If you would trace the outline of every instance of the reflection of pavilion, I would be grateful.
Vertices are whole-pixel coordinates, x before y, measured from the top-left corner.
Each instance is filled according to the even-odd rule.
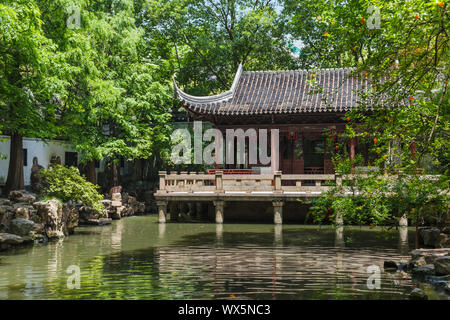
[[[226,246],[226,226],[218,225],[216,229],[216,242],[208,241],[209,245],[177,246],[159,247],[156,252],[161,280],[168,285],[175,282],[174,278],[178,277],[188,282],[194,280],[200,283],[214,288],[213,293],[217,296],[239,292],[244,295],[263,294],[275,298],[285,294],[296,293],[300,295],[306,291],[313,292],[316,288],[321,290],[325,287],[337,287],[342,291],[351,291],[357,294],[361,292],[370,291],[366,286],[368,274],[366,269],[370,265],[379,265],[381,270],[383,261],[370,255],[364,250],[346,250],[343,235],[343,229],[336,230],[335,247],[303,246],[287,246],[283,244],[282,226],[274,226],[273,243],[272,247],[249,244]]]

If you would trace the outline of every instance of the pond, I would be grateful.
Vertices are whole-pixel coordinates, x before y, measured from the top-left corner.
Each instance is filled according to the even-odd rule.
[[[390,273],[383,271],[383,261],[390,260],[407,262],[414,240],[413,229],[401,234],[397,231],[383,232],[365,227],[347,227],[343,230],[326,227],[300,225],[234,224],[169,223],[160,225],[154,215],[125,218],[103,227],[78,227],[75,233],[62,241],[14,249],[0,254],[0,299],[408,299],[409,292],[416,286],[423,287],[431,299],[449,299],[446,295],[428,285],[414,283],[408,274],[402,272]],[[79,288],[74,285],[77,268],[80,272]]]

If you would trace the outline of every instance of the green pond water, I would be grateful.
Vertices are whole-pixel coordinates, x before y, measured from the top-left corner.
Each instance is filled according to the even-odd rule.
[[[226,224],[222,225],[194,223],[189,224],[177,223],[157,224],[157,216],[128,217],[104,227],[78,227],[75,233],[62,241],[11,250],[0,254],[0,299],[408,299],[409,292],[416,286],[424,288],[431,299],[448,299],[445,293],[428,285],[414,283],[408,274],[400,272],[393,273],[383,272],[383,260],[407,261],[414,242],[413,230],[401,233],[395,230],[385,233],[364,227],[349,227],[339,230],[328,227],[293,225],[276,226],[268,224]],[[69,289],[70,284],[76,284],[70,266],[78,266],[80,271],[80,288]],[[376,281],[377,266],[379,270],[379,290]]]

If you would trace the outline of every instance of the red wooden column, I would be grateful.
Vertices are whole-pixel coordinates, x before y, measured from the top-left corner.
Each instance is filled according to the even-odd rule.
[[[410,147],[411,155],[411,159],[414,160],[416,159],[417,146],[415,141],[413,141],[412,143],[411,141]]]
[[[349,152],[349,156],[351,161],[354,161],[355,156],[356,142],[356,138],[352,138],[350,141],[350,146],[349,144],[350,149]],[[355,165],[351,166],[354,167],[354,166]]]

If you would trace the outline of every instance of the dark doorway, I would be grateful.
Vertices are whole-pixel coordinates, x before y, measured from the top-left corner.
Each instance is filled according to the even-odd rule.
[[[304,158],[304,172],[314,174],[323,174],[324,170],[324,163],[325,143],[324,139],[311,139],[305,138],[303,142]]]

